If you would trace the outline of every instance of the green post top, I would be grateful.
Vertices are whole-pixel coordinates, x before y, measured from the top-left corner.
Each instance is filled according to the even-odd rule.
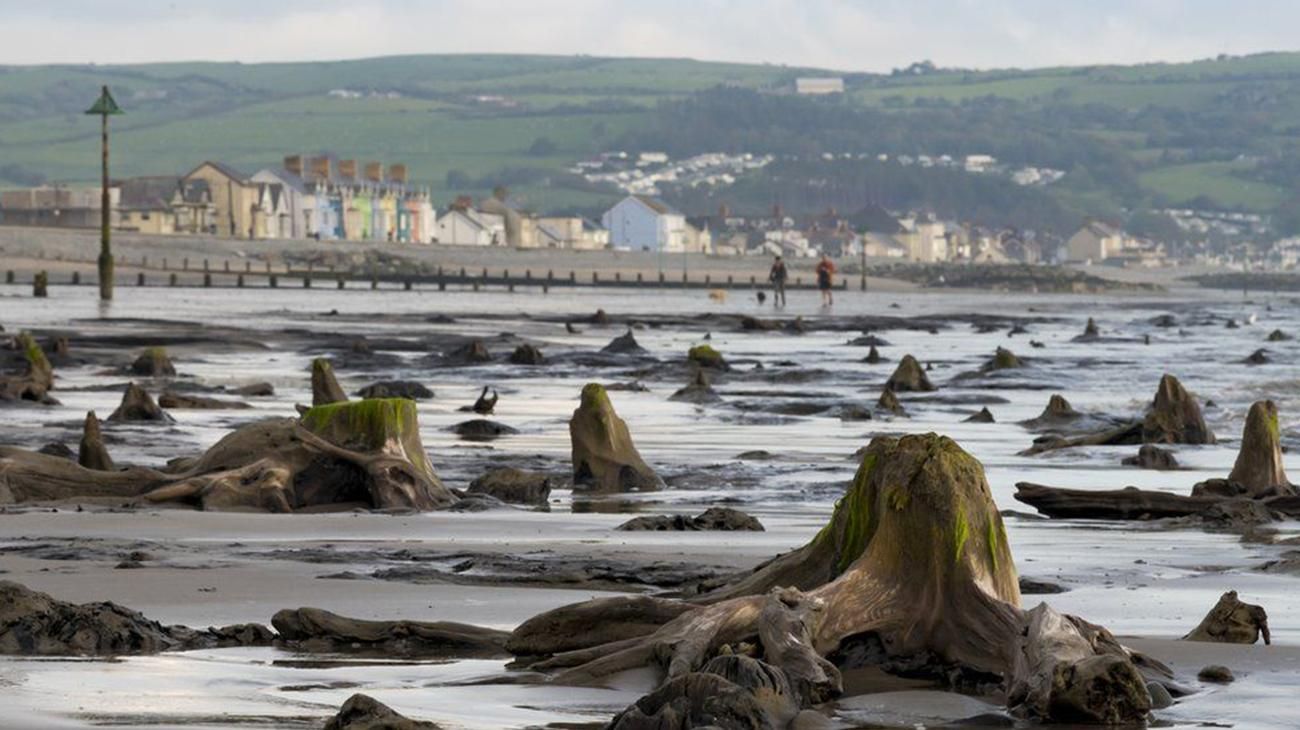
[[[109,91],[107,86],[103,86],[100,97],[96,101],[85,113],[88,115],[120,115],[124,113],[118,105]]]

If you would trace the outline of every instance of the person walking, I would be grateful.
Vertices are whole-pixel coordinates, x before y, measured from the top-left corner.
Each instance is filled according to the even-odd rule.
[[[769,274],[769,281],[773,286],[773,293],[774,307],[784,307],[786,302],[785,288],[785,284],[788,277],[788,272],[785,264],[781,256],[777,254],[771,268]]]
[[[833,305],[833,297],[832,293],[833,281],[833,277],[836,271],[835,265],[827,254],[823,254],[816,268],[816,272],[818,287],[821,293],[823,307],[829,307]]]

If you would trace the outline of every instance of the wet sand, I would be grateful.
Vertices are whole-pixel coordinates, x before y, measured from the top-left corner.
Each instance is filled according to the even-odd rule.
[[[70,601],[115,600],[160,621],[199,626],[268,619],[278,609],[312,605],[359,618],[445,619],[509,628],[542,610],[610,591],[570,586],[494,585],[489,575],[476,582],[383,580],[367,575],[419,562],[396,555],[502,554],[546,560],[595,556],[632,566],[666,562],[740,571],[807,541],[824,523],[855,467],[852,455],[873,433],[935,430],[950,435],[982,461],[1000,508],[1032,513],[1011,497],[1016,480],[1091,488],[1137,487],[1186,492],[1195,481],[1228,473],[1248,402],[1271,396],[1281,409],[1285,443],[1295,444],[1300,411],[1295,342],[1269,343],[1276,364],[1250,368],[1239,363],[1275,327],[1300,335],[1300,311],[1286,297],[1251,301],[1213,293],[1134,298],[879,293],[841,298],[835,316],[869,314],[946,319],[938,333],[903,327],[880,329],[889,363],[861,364],[866,348],[844,344],[862,332],[818,328],[804,335],[736,331],[714,321],[653,327],[656,315],[773,314],[745,302],[709,303],[701,294],[628,295],[597,290],[568,296],[280,291],[255,301],[209,292],[130,292],[102,319],[89,289],[34,302],[18,287],[0,287],[0,323],[10,330],[60,331],[91,344],[87,362],[58,368],[61,407],[0,409],[0,442],[37,446],[59,438],[74,445],[85,409],[112,410],[126,377],[102,375],[106,363],[119,362],[141,342],[219,325],[228,344],[179,343],[170,348],[184,381],[215,388],[266,379],[277,387],[275,397],[249,399],[255,410],[179,412],[171,428],[108,427],[109,449],[118,460],[150,463],[205,448],[233,425],[264,415],[288,415],[294,402],[308,402],[305,365],[317,354],[337,356],[350,335],[422,342],[423,349],[383,351],[389,359],[338,369],[346,391],[388,376],[417,379],[437,394],[420,405],[421,433],[435,467],[450,486],[462,488],[491,464],[524,463],[562,476],[568,465],[567,419],[583,382],[643,380],[649,391],[611,394],[644,456],[669,481],[669,490],[609,505],[590,505],[563,486],[553,491],[549,512],[514,510],[478,513],[274,515],[203,513],[172,509],[119,512],[11,508],[0,516],[0,576]],[[1134,646],[1172,664],[1182,682],[1202,690],[1155,716],[1177,728],[1212,722],[1244,727],[1294,727],[1292,696],[1300,686],[1300,608],[1294,604],[1297,576],[1255,570],[1287,548],[1242,542],[1237,535],[1156,524],[1113,524],[1008,516],[1008,536],[1021,575],[1062,584],[1066,593],[1027,597],[1106,625]],[[559,722],[602,723],[646,690],[646,673],[616,678],[609,690],[463,684],[502,674],[502,662],[390,662],[359,668],[351,658],[298,656],[269,649],[225,649],[102,662],[0,659],[0,691],[18,716],[42,725],[231,726],[314,727],[353,691],[364,691],[410,715],[465,728],[527,727]],[[1015,422],[1038,414],[1050,393],[1064,392],[1077,409],[1122,414],[1138,412],[1166,370],[1216,405],[1205,413],[1221,444],[1176,449],[1184,470],[1158,473],[1119,466],[1137,447],[1099,447],[1037,457],[1018,456],[1033,436]],[[826,410],[798,416],[774,412],[783,404],[871,404],[903,352],[934,363],[935,396],[902,396],[910,419],[847,421]],[[1229,588],[1268,609],[1276,645],[1248,647],[1177,643]],[[846,722],[899,724],[977,713],[968,698],[909,690],[851,698],[835,709]],[[702,409],[665,400],[684,378],[672,364],[706,333],[743,373],[717,384],[725,404]],[[611,529],[635,513],[690,513],[725,500],[763,521],[763,533],[620,533]],[[492,340],[506,330],[557,356],[548,367],[430,367],[429,350],[465,336],[484,337],[496,353],[508,352],[514,340]],[[661,365],[597,368],[559,355],[596,350],[626,328],[579,323],[579,334],[566,333],[561,322],[589,316],[598,307],[647,322],[634,334]],[[485,382],[503,393],[496,418],[521,432],[485,446],[465,443],[447,431]],[[1000,344],[1035,362],[1010,380],[954,380],[977,367]],[[1028,336],[978,332],[963,316],[1026,317]],[[1209,662],[1230,666],[1240,679],[1225,687],[1199,685],[1195,671]],[[1071,343],[1090,314],[1115,341]],[[786,314],[834,325],[811,301],[796,299]],[[1188,334],[1151,326],[1150,318],[1170,311]],[[133,549],[149,553],[141,568],[114,568]],[[987,403],[997,424],[962,422]],[[771,461],[738,461],[738,453],[756,449],[771,451]],[[1282,538],[1300,534],[1300,524],[1275,524]],[[1227,330],[1227,317],[1243,323],[1254,313],[1258,323]],[[302,558],[333,553],[329,563]]]

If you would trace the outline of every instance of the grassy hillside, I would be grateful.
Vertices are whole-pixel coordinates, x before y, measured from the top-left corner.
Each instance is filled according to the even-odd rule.
[[[794,76],[822,72],[778,66],[710,63],[687,60],[485,55],[396,57],[342,62],[269,64],[198,63],[109,66],[0,67],[0,187],[50,181],[94,181],[97,173],[97,124],[81,113],[106,83],[129,114],[114,120],[114,174],[181,173],[203,159],[218,159],[249,170],[276,163],[286,153],[331,151],[342,156],[407,162],[414,176],[442,198],[504,178],[537,207],[594,208],[612,197],[564,174],[564,167],[595,152],[623,146],[669,145],[683,153],[717,144],[775,145],[793,155],[840,151],[942,154],[990,150],[1007,159],[1064,167],[1068,178],[1049,192],[1067,209],[1083,215],[1194,202],[1270,213],[1293,199],[1292,163],[1300,156],[1300,54],[1265,54],[1181,64],[890,75],[848,74],[845,99],[797,100],[779,108],[755,107],[750,112],[794,117],[733,135],[730,128],[756,122],[712,113],[704,123],[688,104],[728,89],[775,90],[787,88]],[[854,124],[801,126],[799,119],[824,114],[854,120]],[[362,92],[362,98],[332,98],[334,88]],[[692,124],[690,138],[675,135],[683,120]],[[529,153],[538,138],[551,143]]]

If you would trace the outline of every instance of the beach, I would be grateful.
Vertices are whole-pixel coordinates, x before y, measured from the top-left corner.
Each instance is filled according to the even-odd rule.
[[[1270,330],[1300,333],[1300,308],[1288,297],[1193,290],[1168,278],[1168,292],[1116,296],[931,291],[896,282],[838,294],[832,311],[819,308],[814,293],[795,294],[782,312],[738,294],[719,302],[700,291],[578,289],[550,291],[236,290],[120,287],[112,305],[100,306],[91,287],[56,288],[46,300],[33,300],[26,285],[0,286],[0,326],[68,340],[73,360],[56,366],[58,406],[16,406],[0,411],[0,442],[34,449],[54,440],[75,445],[85,411],[112,412],[129,377],[109,372],[151,341],[165,343],[179,373],[175,380],[144,383],[155,394],[171,383],[219,390],[265,380],[275,395],[249,399],[251,410],[175,411],[172,425],[105,424],[105,443],[117,461],[150,464],[207,448],[231,428],[311,402],[308,370],[314,357],[331,357],[345,392],[381,379],[416,379],[436,394],[418,404],[421,439],[441,480],[460,489],[493,465],[523,466],[555,476],[547,508],[410,514],[244,514],[165,507],[118,509],[102,504],[8,505],[0,516],[0,577],[72,602],[112,600],[162,622],[199,627],[268,620],[278,609],[313,606],[356,618],[459,621],[508,630],[541,611],[594,597],[659,591],[645,576],[744,571],[815,537],[858,468],[855,452],[878,434],[937,432],[950,437],[982,462],[1020,576],[1059,586],[1062,593],[1024,595],[1026,609],[1041,601],[1110,629],[1127,645],[1167,662],[1193,692],[1154,716],[1166,726],[1294,727],[1293,694],[1300,685],[1300,621],[1294,573],[1260,570],[1285,554],[1300,525],[1279,521],[1264,540],[1187,524],[1043,519],[1014,497],[1017,481],[1090,489],[1136,487],[1181,493],[1232,468],[1246,409],[1262,397],[1277,403],[1283,445],[1300,444],[1295,341],[1264,342]],[[411,661],[301,655],[270,648],[229,648],[94,661],[0,658],[0,692],[18,717],[49,726],[194,727],[317,727],[353,692],[366,692],[405,714],[455,728],[600,726],[647,691],[654,677],[635,671],[583,689],[510,683],[498,660]],[[1088,413],[1141,414],[1164,373],[1174,373],[1200,399],[1217,444],[1174,447],[1181,469],[1155,472],[1120,464],[1136,446],[1096,446],[1027,457],[1033,435],[1020,422],[1038,415],[1053,392]],[[568,423],[585,382],[644,385],[609,392],[645,460],[664,478],[667,489],[600,501],[572,490]],[[927,686],[875,684],[876,690],[819,709],[840,726],[902,726],[958,720],[1000,708]],[[1227,589],[1268,610],[1272,647],[1180,642]],[[724,503],[761,520],[765,532],[619,532],[613,528],[635,515],[690,514]],[[715,383],[722,402],[704,407],[667,399],[686,381],[683,353],[704,341],[725,355],[734,371]],[[843,417],[850,405],[870,411],[886,378],[909,352],[928,365],[937,392],[899,394],[908,416]],[[518,431],[490,443],[466,442],[451,431],[484,384],[501,394],[493,418]],[[508,266],[606,267],[611,255],[628,275],[653,270],[645,255],[513,253]],[[167,252],[196,262],[293,250],[287,243],[193,242]],[[636,365],[598,365],[584,358],[630,330],[648,355]],[[474,366],[431,365],[440,349],[463,338],[481,339],[495,359]],[[1009,375],[971,377],[999,346],[1015,351],[1029,366]],[[449,266],[503,265],[493,252],[429,249],[427,255]],[[31,267],[41,260],[2,234],[0,269]],[[504,361],[517,342],[535,343],[551,362],[525,368]],[[808,331],[742,329],[740,317],[805,320]],[[718,272],[763,273],[767,263],[707,259],[697,270]],[[44,266],[84,249],[85,235],[45,244]],[[1239,681],[1218,687],[1195,679],[1207,663],[1231,667]],[[156,242],[121,238],[124,259],[157,255]],[[863,363],[868,347],[848,343],[866,333],[880,337],[883,363]],[[532,578],[500,570],[501,558],[540,566]],[[596,558],[608,562],[599,581],[573,566]],[[1105,338],[1075,342],[1091,316]],[[1264,346],[1272,362],[1252,367],[1240,361]],[[356,338],[375,343],[366,357],[349,356]],[[966,420],[984,406],[996,417],[992,424]],[[592,319],[598,308],[614,318],[608,325]],[[1173,328],[1154,323],[1161,314],[1177,319]],[[857,322],[880,317],[868,333]]]

